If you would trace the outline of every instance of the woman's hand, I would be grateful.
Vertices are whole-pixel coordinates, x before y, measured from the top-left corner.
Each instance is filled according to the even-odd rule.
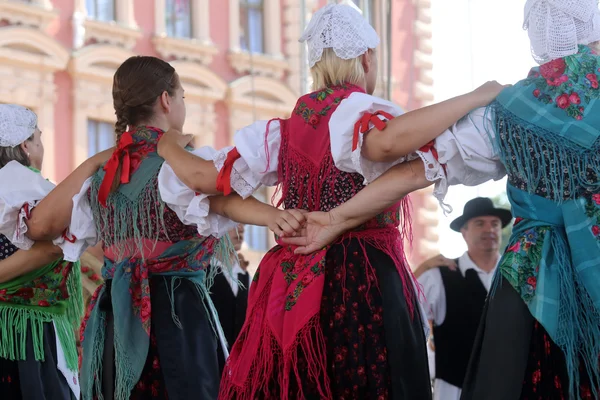
[[[504,89],[512,85],[503,85],[495,81],[488,81],[471,92],[472,95],[476,97],[479,106],[485,106],[492,102],[500,93]]]
[[[285,210],[273,209],[272,217],[269,217],[268,228],[275,233],[278,237],[295,236],[302,228],[306,220],[306,216],[307,212],[303,210]]]
[[[293,253],[297,254],[309,254],[322,249],[333,242],[343,234],[353,227],[353,223],[342,218],[338,215],[335,209],[328,212],[311,212],[305,215],[306,221],[303,228],[292,237],[283,237],[279,240],[284,244],[298,246]]]
[[[175,148],[184,148],[192,142],[194,136],[190,134],[183,134],[179,131],[174,129],[170,129],[163,134],[158,143],[157,148],[158,155],[164,158],[170,149]]]

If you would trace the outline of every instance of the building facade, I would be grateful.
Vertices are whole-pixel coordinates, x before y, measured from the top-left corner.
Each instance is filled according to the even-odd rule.
[[[23,104],[37,112],[45,146],[44,176],[59,182],[86,158],[113,145],[115,120],[111,94],[113,73],[127,57],[138,54],[158,56],[169,61],[177,69],[186,92],[187,120],[183,131],[196,135],[196,146],[208,145],[220,148],[229,144],[236,130],[258,119],[286,116],[292,109],[298,96],[309,89],[309,76],[304,59],[304,51],[298,40],[314,9],[327,4],[326,0],[0,0],[0,102]],[[391,99],[406,109],[414,109],[432,101],[430,0],[342,0],[360,8],[382,37],[380,56],[380,83],[377,94]],[[415,264],[435,248],[436,205],[427,194],[418,193],[413,196],[415,241],[411,258]],[[273,242],[266,228],[248,227],[246,235],[249,257],[253,265]],[[262,192],[256,196],[268,201],[270,193]]]

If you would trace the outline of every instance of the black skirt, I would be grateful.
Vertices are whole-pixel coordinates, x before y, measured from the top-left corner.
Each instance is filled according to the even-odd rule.
[[[321,304],[320,318],[326,345],[329,382],[334,399],[355,400],[430,400],[432,396],[425,336],[417,298],[415,294],[412,316],[404,296],[402,280],[391,258],[376,248],[360,243],[358,239],[351,239],[333,247],[327,252],[325,284]],[[306,399],[321,399],[313,389]],[[303,384],[303,393],[310,393],[312,389]],[[375,273],[369,273],[369,262]]]
[[[203,301],[194,284],[188,280],[182,279],[173,293],[175,312],[182,328],[178,327],[173,320],[170,296],[171,277],[154,276],[150,278],[151,303],[152,317],[150,344],[147,360],[140,379],[131,394],[130,399],[209,400],[217,399],[220,378],[217,357],[217,339],[212,327],[211,319],[207,314]],[[114,324],[108,286],[105,295],[97,301],[103,311],[107,311],[107,327],[104,352],[102,381],[104,400],[113,400],[115,376],[114,359]]]
[[[27,331],[26,361],[16,361],[0,358],[0,399],[5,400],[70,400],[75,398],[63,374],[57,367],[57,354],[55,329],[52,323],[45,323],[43,329],[43,335],[44,361],[35,361],[31,328],[29,324]]]
[[[542,326],[534,319],[521,297],[506,280],[502,280],[494,295],[488,298],[475,342],[463,388],[461,400],[550,400],[570,399],[567,368],[563,352],[551,339]],[[578,400],[594,400],[590,384],[590,380],[584,369],[580,367],[580,383]]]

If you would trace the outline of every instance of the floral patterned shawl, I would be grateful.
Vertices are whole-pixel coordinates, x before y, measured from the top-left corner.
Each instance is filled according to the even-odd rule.
[[[492,116],[494,131],[493,140],[508,173],[508,195],[517,221],[507,249],[500,263],[498,271],[519,293],[531,312],[565,354],[570,378],[571,396],[578,395],[580,362],[590,375],[595,388],[600,387],[599,357],[600,353],[600,114],[598,75],[600,71],[600,58],[585,46],[580,46],[578,54],[555,60],[532,70],[526,79],[503,91],[488,110]]]

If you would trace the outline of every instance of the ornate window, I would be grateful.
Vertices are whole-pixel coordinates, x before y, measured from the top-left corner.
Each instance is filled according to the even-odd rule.
[[[103,21],[107,22],[116,20],[116,13],[115,0],[86,0],[86,8],[87,16],[92,19],[99,21]]]
[[[210,37],[210,13],[209,0],[154,0],[155,18],[155,34],[153,41],[160,56],[166,59],[175,59],[196,62],[206,65],[210,64],[214,56],[218,51]]]
[[[87,131],[88,141],[88,158],[115,145],[115,138],[114,125],[111,123],[88,118],[87,124],[88,128]]]
[[[78,49],[88,44],[107,44],[131,50],[142,35],[134,19],[133,0],[75,0],[75,11],[73,15],[73,44],[74,48]]]
[[[237,73],[244,74],[252,72],[257,75],[281,79],[289,68],[289,64],[282,55],[282,34],[284,30],[282,23],[282,9],[280,0],[229,0],[230,53],[229,58],[230,63]]]
[[[262,0],[240,0],[240,48],[245,51],[256,53],[264,53],[264,32],[263,27],[265,23],[264,19],[263,2]]]
[[[171,37],[184,38],[192,38],[193,31],[192,30],[192,15],[193,9],[191,4],[191,0],[165,0],[165,20],[166,34]]]

